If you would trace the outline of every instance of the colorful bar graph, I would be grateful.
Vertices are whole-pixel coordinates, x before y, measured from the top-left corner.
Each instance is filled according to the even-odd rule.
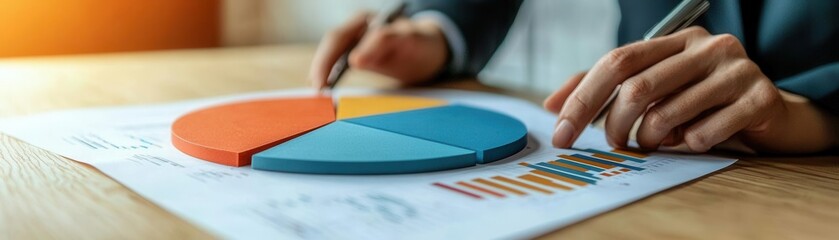
[[[577,154],[571,155],[575,157],[576,157],[595,162],[603,164],[612,165],[639,171],[644,170],[643,168],[636,167],[619,163],[613,162],[583,155]]]
[[[541,166],[528,164],[529,163],[520,163],[520,165],[532,168],[538,170],[550,173],[561,176],[579,181],[585,182],[591,184],[596,184],[595,180],[578,176],[559,171]]]
[[[588,169],[581,167],[568,164],[560,162],[555,161],[551,161],[546,163],[553,165],[570,169],[581,172],[585,172],[589,170]]]
[[[558,162],[565,163],[571,165],[573,165],[579,167],[585,168],[592,171],[601,172],[605,170],[602,168],[597,167],[589,165],[577,163],[577,162],[567,160],[563,159],[560,159],[556,161]]]
[[[614,167],[613,165],[607,164],[602,163],[594,161],[590,161],[585,159],[574,156],[566,155],[561,155],[558,157],[564,158],[568,160],[574,161],[582,164],[586,164],[594,166],[605,169],[610,169]]]
[[[480,178],[475,178],[477,179],[473,179],[473,181],[484,185],[498,189],[504,191],[517,195],[521,196],[525,196],[528,195],[527,193],[504,185],[493,182],[492,181]]]
[[[479,195],[478,195],[450,186],[447,185],[442,183],[436,182],[438,183],[433,183],[432,185],[457,193],[473,198],[478,199],[482,199],[484,198]]]
[[[615,153],[597,150],[595,149],[586,149],[582,151],[584,151],[596,154],[599,154],[606,155],[622,159],[639,163],[643,163],[646,162],[646,161],[633,157]]]
[[[539,177],[535,175],[527,174],[528,175],[523,175],[518,177],[518,178],[532,182],[546,186],[562,190],[570,191],[573,188],[564,185],[558,184],[550,180]]]
[[[506,196],[504,195],[478,186],[465,182],[461,181],[457,183],[457,184],[474,190],[488,194],[496,197],[503,198]]]
[[[536,192],[550,195],[556,192],[569,191],[594,185],[606,178],[613,177],[631,171],[644,171],[642,167],[633,166],[647,161],[640,159],[647,157],[646,155],[620,150],[614,150],[610,152],[592,149],[585,149],[589,154],[558,155],[559,159],[533,163],[521,162],[517,164],[530,169],[527,173],[514,176],[502,176],[498,175],[487,178],[475,178],[470,181],[457,181],[450,185],[436,182],[432,185],[472,198],[479,199],[496,197],[501,198],[516,196],[522,197],[527,196],[532,192]]]
[[[553,194],[553,192],[539,187],[535,186],[522,182],[512,179],[501,176],[495,176],[491,178],[493,179],[515,185],[520,187],[532,190],[538,192],[546,194]]]
[[[604,154],[595,153],[597,154],[592,154],[593,157],[595,157],[603,159],[611,160],[620,163],[626,161],[623,159],[607,155],[602,155]]]
[[[639,153],[633,152],[617,149],[613,149],[612,152],[625,155],[634,157],[639,158],[644,158],[648,157],[647,155]]]
[[[538,163],[535,165],[545,167],[564,172],[571,174],[577,175],[582,177],[589,178],[596,180],[598,180],[601,178],[597,177],[596,177],[592,174],[578,171],[550,164],[549,164],[542,162],[543,163]]]
[[[582,187],[586,186],[588,184],[585,182],[576,180],[551,173],[538,170],[531,170],[531,173],[547,177],[563,182]]]

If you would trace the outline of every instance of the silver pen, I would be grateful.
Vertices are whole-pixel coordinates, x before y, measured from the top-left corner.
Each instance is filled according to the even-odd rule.
[[[327,89],[333,89],[342,76],[349,67],[348,59],[350,52],[355,46],[352,46],[346,50],[333,66],[327,78]],[[395,20],[403,14],[407,5],[405,2],[401,2],[393,8],[386,12],[385,13],[376,15],[369,25],[367,30],[385,26]]]
[[[644,40],[646,41],[656,37],[665,36],[683,29],[691,25],[699,17],[707,11],[710,6],[709,0],[683,0],[680,4],[675,7],[667,16],[649,30],[647,32],[644,36]],[[605,114],[605,109],[611,106],[621,87],[621,85],[617,85],[616,87],[605,103],[598,111],[591,123],[595,122],[602,118]]]

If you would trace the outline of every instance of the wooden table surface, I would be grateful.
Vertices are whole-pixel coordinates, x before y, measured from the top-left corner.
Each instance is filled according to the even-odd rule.
[[[746,157],[731,167],[549,234],[547,238],[633,239],[836,239],[839,231],[839,156],[811,156],[807,157]],[[310,45],[237,48],[10,59],[0,59],[0,117],[18,116],[52,110],[96,106],[156,103],[247,92],[307,86],[306,75],[314,48]],[[213,238],[207,232],[164,210],[91,167],[34,147],[0,133],[0,239],[67,239],[158,239]],[[370,73],[350,72],[345,85],[384,88],[398,87],[393,81]],[[469,80],[440,85],[435,87],[488,91],[522,97],[535,101],[542,97],[490,88]]]

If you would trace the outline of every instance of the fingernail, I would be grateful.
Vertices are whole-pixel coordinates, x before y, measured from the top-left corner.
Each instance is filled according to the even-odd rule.
[[[559,148],[565,148],[570,147],[572,138],[576,131],[574,126],[567,120],[563,119],[556,127],[553,139],[553,146]]]

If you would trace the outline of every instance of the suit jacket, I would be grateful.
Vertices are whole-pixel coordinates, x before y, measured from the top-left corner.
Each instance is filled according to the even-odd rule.
[[[704,27],[713,34],[729,33],[739,38],[749,56],[779,88],[807,97],[819,106],[839,115],[839,0],[809,0],[805,1],[789,0],[711,0],[710,9],[695,23]],[[452,73],[459,75],[475,75],[485,66],[505,37],[523,0],[410,0],[409,13],[430,10],[438,11],[449,17],[460,30],[466,45],[466,67],[462,72]],[[668,14],[681,0],[619,0],[622,19],[618,31],[618,43],[623,44],[640,40],[646,31]]]

